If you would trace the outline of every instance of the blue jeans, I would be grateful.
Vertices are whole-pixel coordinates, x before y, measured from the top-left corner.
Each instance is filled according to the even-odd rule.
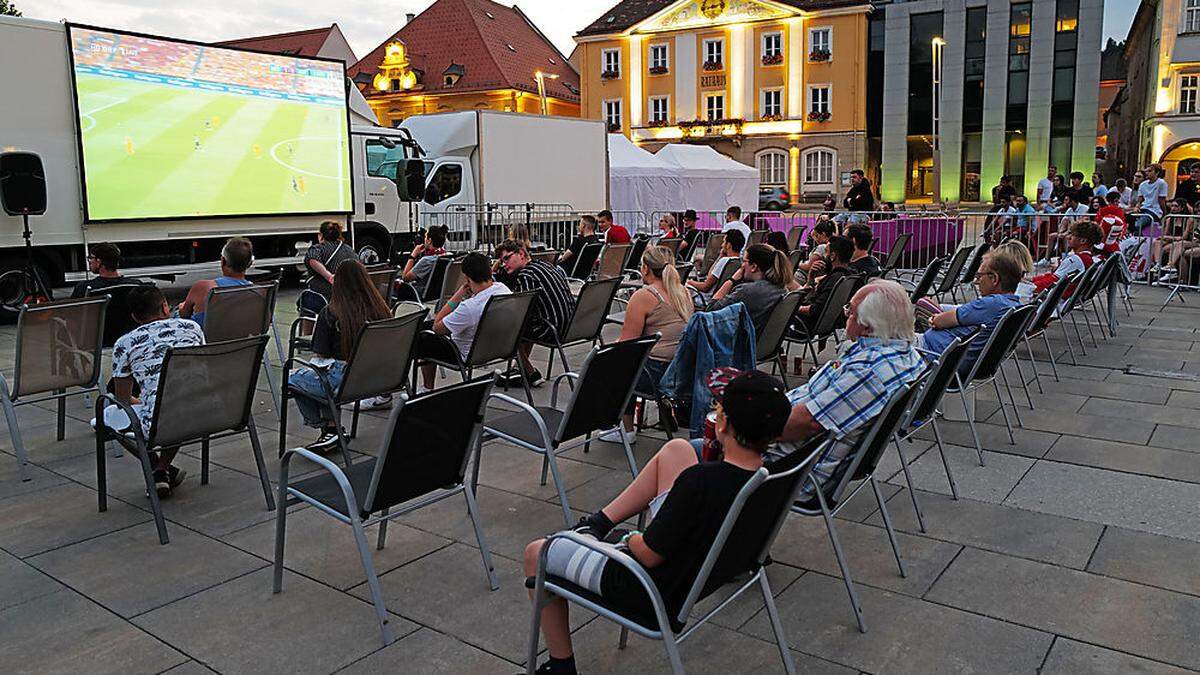
[[[869,220],[870,214],[863,212],[851,212],[849,213],[839,213],[834,217],[834,221],[839,225],[846,225],[848,222],[850,225],[861,224],[866,224]]]
[[[1142,234],[1146,229],[1154,224],[1155,220],[1153,216],[1147,213],[1140,213],[1135,215],[1134,219],[1132,223],[1131,233],[1137,236],[1142,236]]]
[[[306,426],[319,429],[336,425],[336,420],[332,417],[326,402],[327,396],[319,377],[312,369],[302,368],[291,373],[288,380],[288,385],[294,395],[294,400],[304,420]],[[342,361],[335,361],[326,371],[329,383],[336,391],[342,381],[346,364]]]

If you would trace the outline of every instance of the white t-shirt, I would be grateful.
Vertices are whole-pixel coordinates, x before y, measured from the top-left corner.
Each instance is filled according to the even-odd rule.
[[[724,225],[721,232],[727,232],[733,229],[740,231],[746,239],[748,241],[751,231],[749,227],[744,223],[740,221],[732,221]]]
[[[488,300],[493,296],[511,294],[510,289],[502,283],[494,282],[491,286],[464,300],[451,312],[443,318],[443,323],[450,332],[451,339],[458,347],[463,358],[467,357],[472,345],[477,328]]]
[[[1037,200],[1040,202],[1048,202],[1050,199],[1053,192],[1054,184],[1049,178],[1042,178],[1037,185]]]
[[[1119,193],[1120,197],[1119,205],[1125,208],[1131,207],[1132,201],[1132,188],[1127,187]],[[1112,189],[1116,191],[1116,188]]]
[[[724,271],[726,265],[733,261],[734,264],[740,264],[740,257],[736,256],[730,256],[728,257],[722,257],[715,261],[709,271],[709,275],[719,279]],[[718,289],[714,288],[709,291],[714,292]]]
[[[1151,212],[1158,216],[1162,216],[1162,209],[1159,200],[1160,197],[1165,200],[1168,196],[1168,186],[1165,180],[1160,178],[1153,181],[1146,180],[1139,184],[1137,192],[1138,197],[1142,199],[1142,210]]]

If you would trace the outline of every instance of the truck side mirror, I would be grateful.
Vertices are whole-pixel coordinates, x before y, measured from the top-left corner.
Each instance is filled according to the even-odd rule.
[[[423,199],[425,190],[425,165],[423,161],[416,159],[408,159],[396,163],[396,172],[395,181],[397,185],[399,200],[406,202],[415,202]]]

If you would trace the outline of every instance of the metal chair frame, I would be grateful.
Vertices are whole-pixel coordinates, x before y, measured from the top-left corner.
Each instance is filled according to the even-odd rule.
[[[261,334],[266,335],[272,331],[278,288],[278,282],[264,283],[252,282],[251,286],[213,287],[207,295],[204,331],[206,342],[217,342]],[[247,294],[255,294],[264,300],[258,327],[251,328],[222,326],[224,298]],[[281,414],[280,409],[281,397],[270,374],[270,361],[268,353],[265,349],[260,364],[274,405],[277,420]]]
[[[562,337],[554,326],[549,326],[553,340],[549,341],[533,340],[533,344],[549,348],[546,377],[550,378],[552,374],[555,350],[559,354],[564,371],[570,370],[565,353],[565,347],[588,343],[595,344],[599,341],[612,304],[620,287],[622,281],[619,276],[606,279],[599,279],[586,282],[578,293],[574,310]],[[580,311],[584,302],[604,290],[605,286],[609,287],[602,298],[606,298],[602,311],[595,317],[595,328],[585,325],[580,329],[575,323],[581,323],[590,318],[586,311]]]
[[[940,281],[935,289],[929,294],[939,299],[947,293],[954,297],[953,291],[957,285],[968,258],[976,248],[964,246],[956,250],[944,271]]]
[[[881,269],[881,273],[879,278],[886,278],[890,273],[896,269],[907,246],[913,235],[911,232],[905,232],[898,235],[887,255]]]
[[[785,335],[785,344],[795,343],[804,345],[801,356],[803,360],[804,351],[811,351],[814,366],[818,365],[819,357],[815,344],[820,341],[836,337],[836,332],[843,316],[843,307],[851,298],[862,279],[855,275],[847,275],[837,281],[818,317],[811,333],[801,334],[794,330],[789,330]]]
[[[756,358],[759,365],[770,362],[777,368],[777,372],[786,387],[790,388],[787,376],[787,366],[784,354],[784,341],[791,323],[802,300],[802,294],[798,291],[785,294],[775,305],[762,331],[756,335]]]

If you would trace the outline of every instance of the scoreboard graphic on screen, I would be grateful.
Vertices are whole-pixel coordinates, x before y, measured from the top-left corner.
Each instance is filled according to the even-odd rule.
[[[342,62],[264,54],[72,25],[70,39],[81,148],[86,213],[88,221],[349,213],[353,208],[348,138],[348,108]]]

